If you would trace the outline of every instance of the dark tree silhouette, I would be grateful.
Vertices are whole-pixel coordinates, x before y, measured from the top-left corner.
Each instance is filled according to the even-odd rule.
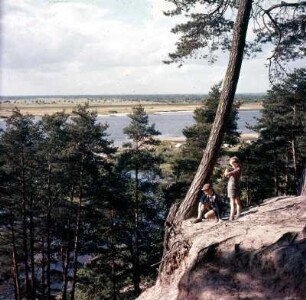
[[[143,107],[140,105],[133,108],[133,113],[128,115],[131,120],[128,126],[123,129],[123,131],[129,138],[131,142],[125,144],[124,147],[125,150],[120,159],[123,169],[133,173],[133,185],[132,190],[134,223],[133,226],[131,254],[132,260],[133,285],[134,287],[135,295],[139,295],[140,291],[140,279],[141,271],[140,258],[141,254],[140,245],[141,217],[144,213],[142,210],[144,206],[144,193],[143,189],[145,173],[157,174],[159,170],[160,157],[157,156],[155,152],[155,146],[160,142],[153,138],[161,133],[155,129],[155,124],[149,125],[149,117],[146,113]]]

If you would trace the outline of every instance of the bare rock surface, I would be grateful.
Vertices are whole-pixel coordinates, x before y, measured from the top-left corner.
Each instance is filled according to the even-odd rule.
[[[245,211],[239,219],[234,221],[223,221],[219,223],[207,220],[194,225],[190,219],[183,222],[180,237],[181,241],[186,244],[187,253],[179,258],[172,271],[170,264],[162,269],[155,285],[142,293],[137,300],[199,300],[210,299],[215,300],[252,299],[285,299],[289,300],[306,299],[306,196],[290,197],[285,196],[268,199],[262,204]]]

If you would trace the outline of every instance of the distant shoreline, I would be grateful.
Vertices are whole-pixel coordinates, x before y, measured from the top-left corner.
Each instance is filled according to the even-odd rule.
[[[240,142],[244,142],[253,141],[257,140],[259,136],[259,134],[255,132],[250,132],[246,133],[241,133],[240,136]],[[179,137],[174,137],[169,136],[171,137],[156,137],[159,139],[163,141],[165,141],[173,143],[185,143],[186,139],[187,138],[183,136]]]
[[[124,101],[126,102],[104,103],[89,103],[89,108],[97,112],[98,115],[114,115],[128,114],[132,112],[132,108],[140,104],[143,106],[147,114],[177,112],[193,112],[196,108],[200,108],[203,104],[192,104],[164,103],[145,101],[141,102],[135,101]],[[27,113],[36,116],[42,116],[46,114],[51,114],[64,111],[70,113],[76,108],[78,104],[84,104],[88,102],[79,102],[75,103],[50,103],[44,104],[40,103],[38,104],[34,103],[26,104],[0,103],[0,118],[5,118],[10,116],[15,107],[19,108],[21,112],[25,114]],[[258,110],[262,109],[262,102],[245,102],[240,106],[239,110]]]

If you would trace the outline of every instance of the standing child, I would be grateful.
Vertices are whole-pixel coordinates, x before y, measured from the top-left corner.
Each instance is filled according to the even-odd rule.
[[[228,198],[230,198],[230,215],[229,219],[231,222],[231,220],[239,218],[241,211],[240,190],[240,186],[241,168],[238,157],[234,156],[235,157],[231,157],[229,162],[233,169],[231,170],[225,169],[224,176],[228,178],[228,183],[227,188]],[[234,217],[235,213],[235,209],[236,211],[236,217]]]

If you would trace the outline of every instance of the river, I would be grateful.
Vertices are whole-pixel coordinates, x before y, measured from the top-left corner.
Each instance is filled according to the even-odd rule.
[[[193,116],[193,112],[167,112],[163,113],[149,114],[149,124],[155,123],[155,128],[161,132],[160,139],[175,138],[182,138],[183,134],[182,132],[184,128],[190,126],[195,123]],[[130,120],[128,116],[124,115],[113,115],[109,116],[98,116],[98,122],[110,124],[107,131],[116,146],[120,146],[129,139],[122,132],[124,127],[128,126]],[[251,125],[255,125],[257,122],[256,118],[260,118],[261,114],[259,110],[239,110],[239,119],[237,123],[238,127],[238,131],[241,133],[251,133],[252,131],[247,128],[247,124]]]
[[[195,123],[193,116],[193,112],[165,112],[161,113],[149,114],[149,124],[155,123],[155,128],[161,132],[160,139],[180,138],[184,137],[182,132],[184,128],[190,126]],[[129,139],[123,134],[123,128],[129,125],[130,119],[127,115],[109,115],[107,116],[98,116],[97,121],[101,123],[106,123],[110,126],[107,130],[110,139],[114,141],[115,146],[120,146]],[[239,110],[238,131],[241,133],[251,133],[252,131],[247,128],[247,123],[250,125],[256,125],[256,118],[260,118],[261,114],[259,110]],[[5,121],[0,121],[0,128],[5,128]]]

